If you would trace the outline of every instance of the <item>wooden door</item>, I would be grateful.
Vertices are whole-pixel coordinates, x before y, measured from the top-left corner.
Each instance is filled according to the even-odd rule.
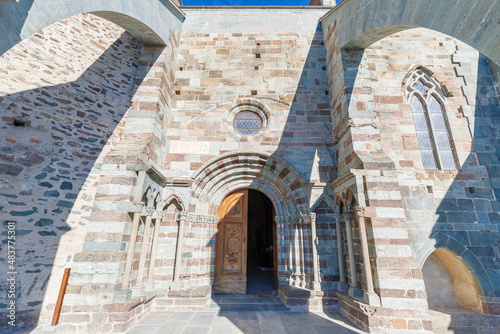
[[[219,214],[220,220],[218,224],[217,236],[215,282],[214,283],[214,293],[235,293],[246,294],[247,272],[247,233],[248,189],[231,193],[222,203],[219,210]]]

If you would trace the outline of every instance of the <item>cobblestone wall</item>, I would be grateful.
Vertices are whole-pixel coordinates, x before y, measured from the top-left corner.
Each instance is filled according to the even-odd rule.
[[[115,131],[128,107],[133,88],[133,80],[138,64],[140,45],[134,38],[115,25],[91,15],[77,15],[49,26],[17,45],[0,58],[0,108],[4,111],[1,124],[0,187],[2,224],[11,219],[17,223],[17,282],[19,291],[17,301],[19,323],[36,324],[44,296],[48,304],[55,303],[64,265],[72,263],[72,256],[82,245],[94,196],[96,177],[103,154],[108,151],[110,137],[119,135],[119,131]],[[4,311],[6,292],[1,290],[0,310]]]

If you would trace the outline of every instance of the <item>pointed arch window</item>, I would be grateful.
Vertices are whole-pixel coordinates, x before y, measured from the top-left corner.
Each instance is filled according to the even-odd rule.
[[[407,98],[410,103],[418,141],[424,168],[427,169],[457,169],[453,150],[448,123],[444,106],[445,97],[438,83],[430,76],[421,69],[417,69],[410,77],[406,88]]]

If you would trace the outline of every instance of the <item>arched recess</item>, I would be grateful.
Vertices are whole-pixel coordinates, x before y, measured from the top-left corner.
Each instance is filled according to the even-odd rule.
[[[424,264],[422,271],[423,271],[424,281],[427,290],[432,287],[442,290],[446,290],[446,284],[442,287],[438,286],[443,282],[442,280],[429,282],[427,281],[429,273],[426,264],[434,257],[436,257],[446,269],[451,279],[454,295],[458,304],[458,305],[476,312],[483,312],[482,302],[474,278],[462,261],[460,256],[445,247],[440,247],[433,252],[428,258]],[[441,275],[441,279],[447,276]],[[428,290],[428,298],[431,298]]]
[[[498,28],[498,18],[500,14],[500,3],[495,0],[453,0],[451,4],[449,0],[421,0],[417,1],[397,0],[344,0],[324,16],[320,21],[324,28],[337,21],[339,33],[338,40],[339,46],[344,49],[364,49],[380,39],[397,32],[418,27],[428,28],[448,35],[470,45],[489,58],[498,65],[500,64],[500,34]]]
[[[185,15],[171,1],[145,0],[138,1],[132,0],[104,0],[100,1],[86,0],[75,1],[53,0],[28,0],[19,2],[0,2],[0,17],[1,21],[0,32],[4,36],[0,40],[0,55],[6,52],[16,44],[41,29],[53,23],[76,14],[89,13],[99,16],[119,25],[133,35],[144,44],[151,45],[168,45],[171,30],[180,31]]]
[[[311,208],[311,212],[314,212],[323,205],[329,208],[333,213],[337,213],[336,210],[337,205],[335,203],[330,196],[329,196],[324,195],[320,196],[312,206]]]
[[[450,276],[458,305],[476,312],[489,313],[484,302],[485,297],[488,297],[492,288],[490,281],[482,265],[472,252],[456,240],[442,233],[438,233],[421,246],[416,255],[417,260],[419,260],[423,269],[431,254],[434,255],[446,269]],[[426,274],[424,272],[424,282]]]
[[[269,197],[276,209],[276,216],[289,216],[309,213],[306,183],[297,171],[279,158],[261,153],[247,152],[232,152],[218,157],[209,161],[194,175],[191,189],[192,199],[189,211],[198,214],[216,215],[220,205],[227,194],[239,189],[247,188],[259,190]]]
[[[173,191],[169,191],[164,195],[163,206],[163,210],[169,209],[167,208],[172,205],[176,206],[177,210],[180,211],[185,211],[186,209],[185,205],[180,195]]]

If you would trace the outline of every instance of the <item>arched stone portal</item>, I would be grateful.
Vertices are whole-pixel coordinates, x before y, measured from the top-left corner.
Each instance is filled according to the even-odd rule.
[[[265,194],[273,204],[276,212],[278,259],[278,280],[280,284],[286,283],[299,287],[310,288],[313,276],[311,256],[309,250],[311,246],[310,229],[310,222],[307,192],[307,184],[298,173],[279,158],[259,153],[245,152],[237,152],[223,155],[208,162],[195,175],[191,191],[192,197],[189,211],[199,215],[214,215],[219,213],[219,209],[225,198],[230,194],[241,189],[255,189]]]

